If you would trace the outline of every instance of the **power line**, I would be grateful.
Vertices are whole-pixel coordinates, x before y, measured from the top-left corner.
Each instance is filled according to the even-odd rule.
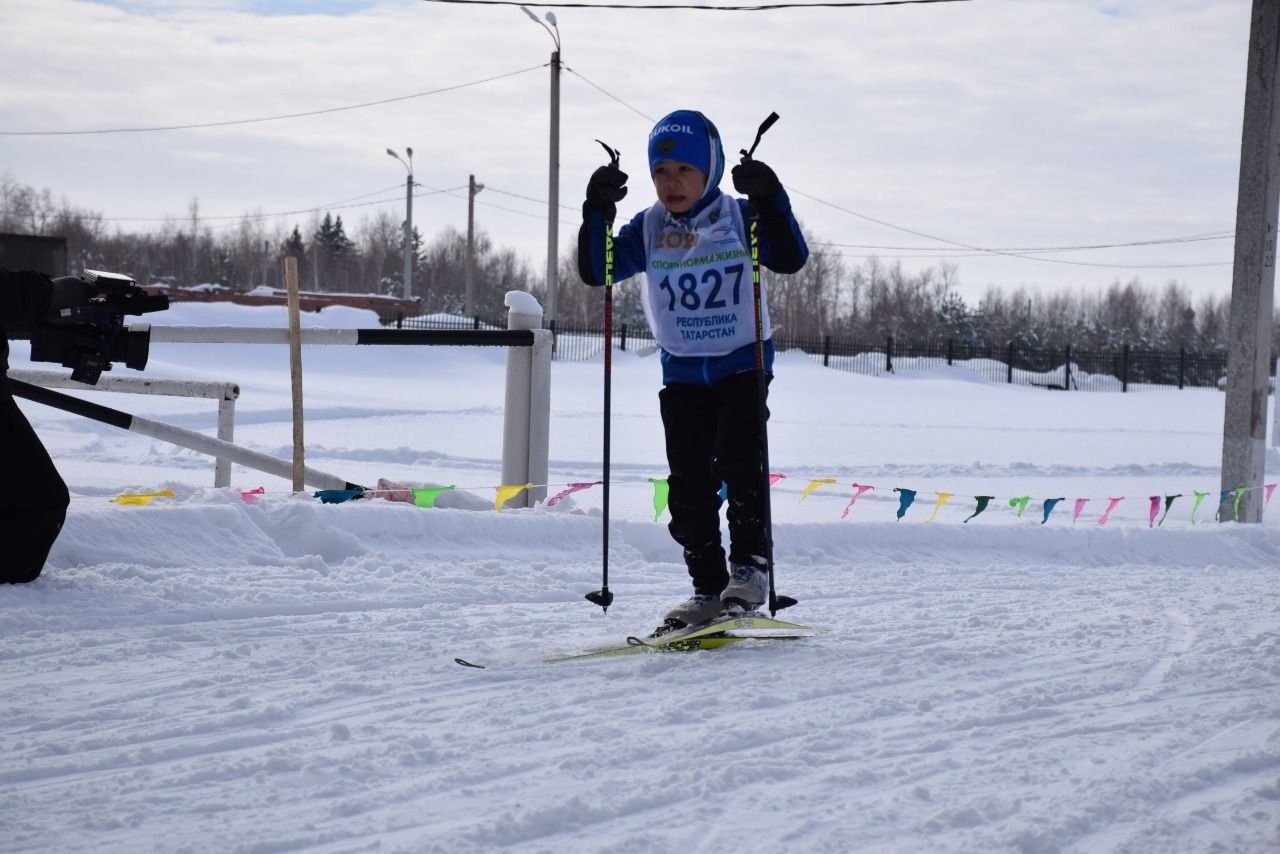
[[[244,221],[256,221],[275,218],[333,211],[395,203],[403,200],[403,195],[356,203],[347,203],[367,196],[385,192],[391,189],[397,189],[400,185],[360,195],[344,201],[331,204],[318,205],[310,208],[270,213],[248,213],[237,215],[202,215],[197,218],[202,222],[222,222],[233,221],[232,225]],[[102,217],[96,218],[99,222],[110,223],[137,222],[173,222],[184,221],[184,217],[171,215],[163,217]],[[453,188],[441,189],[429,188],[429,192],[415,193],[413,198],[421,198],[442,194],[447,194],[467,188],[465,185]],[[11,211],[0,211],[0,215],[9,215]]]
[[[547,200],[527,196],[503,190],[492,186],[486,183],[485,189],[496,193],[537,203],[543,205],[547,205]],[[574,206],[562,204],[558,206],[562,209],[576,212],[580,209]]]
[[[655,122],[658,120],[639,110],[617,96],[609,92],[574,69],[566,65],[562,65],[563,69],[578,77],[591,86],[610,98],[632,111],[651,122]]]
[[[716,6],[685,4],[640,4],[561,2],[527,2],[523,0],[421,0],[421,2],[448,3],[459,5],[496,6],[522,6],[544,8],[660,10],[686,10],[736,12],[765,11],[800,8],[845,8],[935,4],[942,3],[971,2],[971,0],[864,0],[860,3],[856,0],[803,3],[780,3],[753,5],[736,5]]]
[[[1068,260],[1035,256],[1013,251],[982,247],[953,240],[891,223],[832,203],[792,187],[787,190],[839,211],[882,226],[929,240],[987,255],[994,255],[1048,263],[1076,266],[1110,268],[1155,269],[1175,269],[1217,266],[1229,266],[1232,262],[1213,262],[1197,264],[1171,265],[1141,264],[1110,264]]]
[[[417,93],[355,104],[309,111],[252,118],[176,125],[127,128],[49,131],[0,131],[0,136],[61,136],[151,132],[210,128],[268,122],[342,112],[389,104],[457,90],[527,73],[548,66],[549,62],[477,80]]]
[[[1039,247],[1007,247],[990,250],[995,251],[1041,253],[1084,251],[1141,246],[1177,244],[1234,238],[1234,232],[1214,232],[1187,236],[1153,239],[1149,240],[1112,243]],[[952,247],[906,246],[844,243],[825,241],[813,241],[811,245],[847,248],[886,250],[896,250],[916,252],[952,252]],[[971,253],[973,255],[987,255],[987,251]]]

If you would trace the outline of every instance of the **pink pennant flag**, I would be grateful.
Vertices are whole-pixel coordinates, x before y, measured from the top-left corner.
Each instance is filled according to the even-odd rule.
[[[255,489],[241,492],[240,496],[245,503],[256,503],[259,496],[265,495],[265,488],[261,486]]]
[[[1159,512],[1161,501],[1161,496],[1150,496],[1149,521],[1149,528],[1154,527],[1155,520]]]
[[[1100,525],[1106,525],[1109,519],[1109,516],[1112,511],[1120,502],[1124,500],[1124,497],[1114,497],[1109,499],[1109,505],[1103,513],[1098,523]]]
[[[1075,499],[1073,517],[1073,525],[1076,523],[1084,508],[1090,499],[1084,498]]]
[[[869,485],[861,485],[853,482],[852,486],[856,489],[856,493],[853,495],[844,509],[841,518],[846,518],[857,499],[866,492],[874,489],[874,487]]]
[[[1277,487],[1277,483],[1273,483],[1264,485],[1265,492],[1264,508],[1269,502],[1273,494]]]
[[[591,482],[586,482],[570,483],[567,488],[563,490],[547,501],[547,506],[554,506],[557,502],[571,494],[587,489],[593,486],[602,484],[603,480],[599,480]]]
[[[780,473],[770,473],[769,478],[769,482],[770,486],[776,484],[779,480],[784,479],[787,475]]]

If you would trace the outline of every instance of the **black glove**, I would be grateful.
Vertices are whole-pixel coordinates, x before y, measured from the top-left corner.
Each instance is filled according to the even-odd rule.
[[[734,188],[740,193],[751,199],[771,199],[783,188],[772,168],[757,160],[749,159],[733,167],[731,172]]]
[[[615,210],[615,204],[626,196],[627,190],[626,183],[628,176],[615,165],[607,165],[597,168],[590,178],[587,188],[586,197],[587,204],[596,209],[607,211]]]

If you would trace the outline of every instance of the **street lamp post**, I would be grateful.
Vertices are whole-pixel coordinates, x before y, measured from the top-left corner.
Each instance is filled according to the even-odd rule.
[[[403,268],[404,299],[408,300],[412,298],[413,244],[412,238],[413,230],[412,222],[413,172],[412,161],[413,153],[412,148],[406,147],[407,162],[389,147],[385,152],[407,168],[406,189],[406,214],[404,223]]]
[[[549,164],[548,220],[547,277],[547,302],[545,316],[548,322],[554,323],[556,316],[558,281],[558,226],[559,164],[559,101],[561,58],[561,44],[556,17],[552,11],[545,14],[546,24],[526,7],[520,6],[526,15],[541,26],[551,35],[555,48],[551,56],[550,144]]]

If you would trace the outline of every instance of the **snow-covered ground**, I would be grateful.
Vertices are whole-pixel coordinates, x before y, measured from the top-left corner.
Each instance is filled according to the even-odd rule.
[[[653,514],[651,478],[664,476],[656,359],[623,353],[614,358],[610,586],[617,598],[607,615],[581,597],[600,586],[600,489],[585,490],[551,508],[492,510],[500,472],[503,353],[491,350],[311,347],[305,351],[308,464],[353,481],[459,485],[432,510],[379,500],[323,505],[277,479],[236,467],[233,490],[214,490],[210,459],[24,401],[74,494],[66,527],[39,582],[0,591],[0,851],[444,851],[1273,852],[1280,848],[1280,497],[1260,527],[1214,523],[1223,403],[1219,392],[1061,393],[977,382],[961,368],[885,379],[828,371],[796,355],[783,355],[771,398],[771,468],[788,476],[774,488],[779,589],[802,600],[783,616],[821,629],[812,640],[546,666],[538,657],[615,641],[648,628],[687,591],[678,550]],[[237,443],[287,458],[291,433],[287,358],[282,346],[154,345],[147,374],[238,381]],[[600,477],[600,361],[553,365],[551,481],[557,485]],[[84,392],[84,398],[213,434],[213,402]],[[155,323],[285,324],[279,309],[183,304]],[[334,308],[306,321],[337,327],[373,326],[372,314]],[[1161,526],[1148,528],[1149,496],[1182,494]],[[122,507],[111,496],[168,488],[177,497]],[[894,487],[920,495],[901,522]],[[457,667],[454,656],[506,665],[485,672]],[[1191,493],[1214,492],[1191,525]],[[875,485],[841,518],[855,483]],[[969,524],[976,494],[999,497]],[[1096,524],[1109,498],[1123,496],[1107,526]],[[1041,501],[1066,498],[1043,526]],[[268,494],[248,504],[239,492],[261,486]],[[1007,499],[1032,496],[1020,519]],[[810,479],[836,478],[800,500]],[[1280,477],[1280,460],[1270,451],[1268,482]],[[940,492],[956,494],[928,522]],[[1074,526],[1075,498],[1091,499]],[[15,341],[14,367],[31,366]]]

